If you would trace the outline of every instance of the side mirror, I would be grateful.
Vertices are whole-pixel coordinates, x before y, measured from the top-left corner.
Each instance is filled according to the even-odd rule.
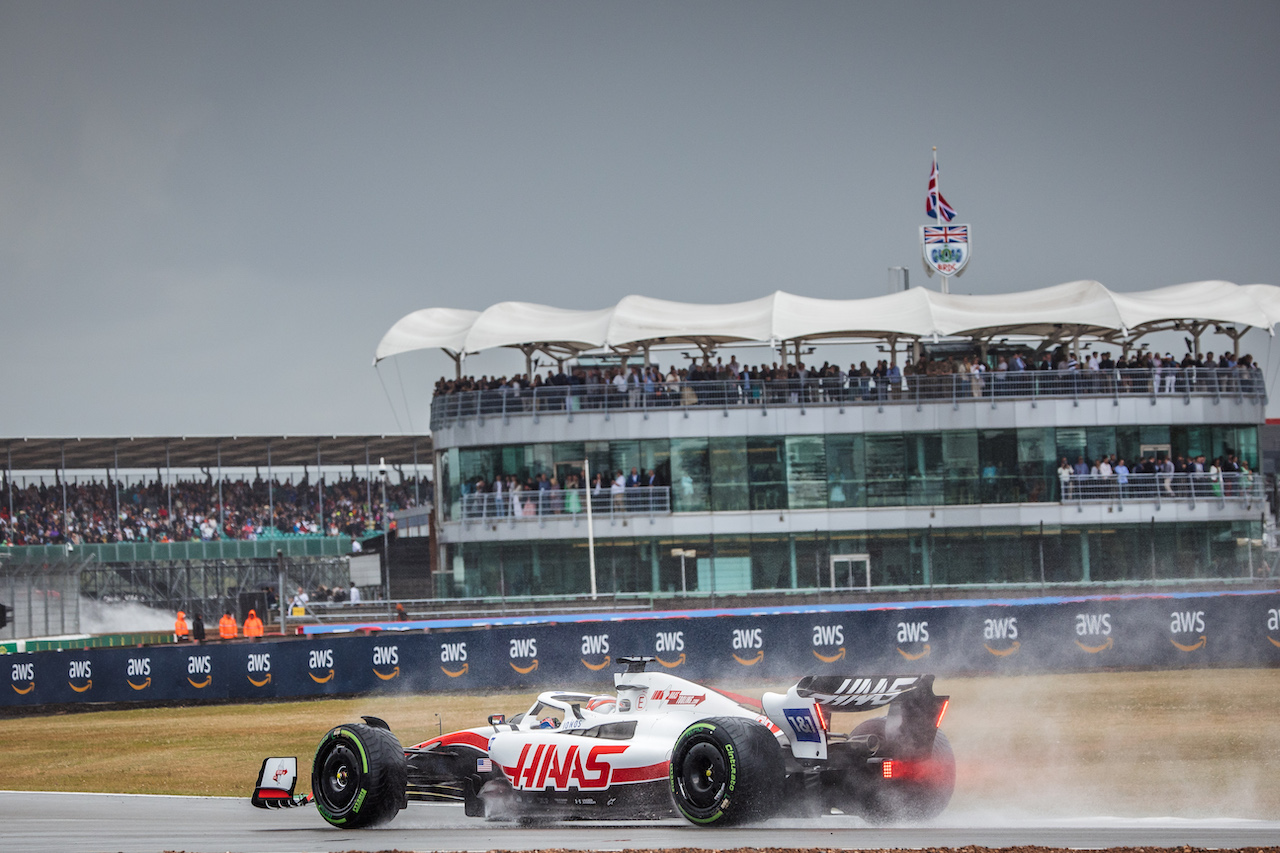
[[[506,722],[505,714],[498,713],[500,714],[492,714],[488,716],[488,722],[490,725],[495,727]]]

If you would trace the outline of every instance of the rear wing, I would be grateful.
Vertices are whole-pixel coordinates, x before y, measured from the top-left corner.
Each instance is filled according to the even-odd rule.
[[[828,717],[832,711],[865,711],[888,707],[885,725],[885,739],[896,754],[905,756],[927,754],[931,751],[935,733],[949,705],[949,696],[937,696],[933,691],[934,675],[928,674],[901,676],[806,676],[784,694],[766,693],[762,700],[767,716],[789,737],[795,757],[826,758]]]

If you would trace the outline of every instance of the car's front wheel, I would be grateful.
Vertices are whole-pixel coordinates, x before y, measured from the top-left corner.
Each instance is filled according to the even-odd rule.
[[[407,779],[407,765],[401,745],[395,736],[387,729],[361,724],[348,724],[330,730],[318,746],[312,769],[312,790],[319,813],[331,824],[345,828],[360,828],[385,822],[393,818],[404,805]]]
[[[730,825],[766,819],[775,812],[784,778],[783,756],[775,736],[764,726],[754,721],[732,717],[718,717],[701,721],[688,727],[677,740],[670,763],[670,787],[676,807],[687,820],[700,825]]]

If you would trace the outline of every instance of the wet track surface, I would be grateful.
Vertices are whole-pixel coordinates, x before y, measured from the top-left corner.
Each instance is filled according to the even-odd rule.
[[[6,850],[40,853],[100,851],[151,853],[170,850],[281,853],[288,851],[415,850],[470,851],[547,849],[614,850],[641,848],[692,848],[781,847],[867,849],[873,848],[1006,847],[1025,845],[1084,848],[1135,846],[1228,848],[1274,845],[1280,837],[1280,821],[1083,818],[1053,821],[974,815],[946,815],[930,827],[869,828],[858,819],[830,816],[808,821],[776,820],[755,826],[722,830],[697,828],[679,820],[635,822],[570,822],[531,827],[465,818],[460,807],[413,804],[386,827],[359,831],[339,830],[326,825],[312,807],[272,812],[255,810],[244,799],[11,792],[0,792],[0,845]]]

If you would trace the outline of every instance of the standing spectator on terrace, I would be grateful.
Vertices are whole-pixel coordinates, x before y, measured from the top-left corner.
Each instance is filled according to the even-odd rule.
[[[189,631],[185,616],[185,611],[179,610],[176,615],[174,626],[175,641],[180,642],[187,640],[189,635]]]
[[[1078,456],[1077,461],[1073,467],[1071,472],[1077,477],[1087,477],[1090,469],[1083,456]]]
[[[503,495],[505,488],[503,476],[499,475],[494,478],[493,493],[493,499],[495,506],[495,515],[500,516],[505,515],[506,509],[506,504]]]
[[[624,509],[624,499],[626,484],[625,478],[623,472],[619,469],[610,488],[611,496],[615,512],[622,512]]]
[[[1166,353],[1163,362],[1164,392],[1171,394],[1175,392],[1175,384],[1178,372],[1178,365],[1171,353]]]
[[[1065,501],[1069,499],[1071,482],[1073,474],[1073,470],[1066,457],[1063,457],[1060,465],[1058,469],[1058,476],[1060,483],[1060,500]]]
[[[628,403],[631,408],[636,408],[640,407],[642,400],[641,396],[644,384],[639,367],[632,366],[627,379],[627,387],[629,398]]]
[[[1127,496],[1127,487],[1129,479],[1129,470],[1123,458],[1119,458],[1115,466],[1114,470],[1117,480],[1117,485],[1121,499]]]
[[[206,638],[206,629],[202,613],[196,611],[192,624],[191,635],[194,642],[203,642]]]
[[[1173,494],[1172,483],[1175,470],[1174,465],[1171,459],[1167,457],[1158,463],[1158,468],[1161,475],[1161,487],[1166,496],[1172,498]]]
[[[602,512],[606,507],[604,495],[603,478],[601,473],[597,471],[594,476],[591,485],[591,507],[593,512]]]
[[[353,604],[359,604],[361,601],[361,592],[359,588],[353,580],[350,587],[348,600]]]
[[[236,621],[229,610],[224,612],[223,616],[219,621],[219,635],[221,640],[235,639],[238,635],[238,626]]]

